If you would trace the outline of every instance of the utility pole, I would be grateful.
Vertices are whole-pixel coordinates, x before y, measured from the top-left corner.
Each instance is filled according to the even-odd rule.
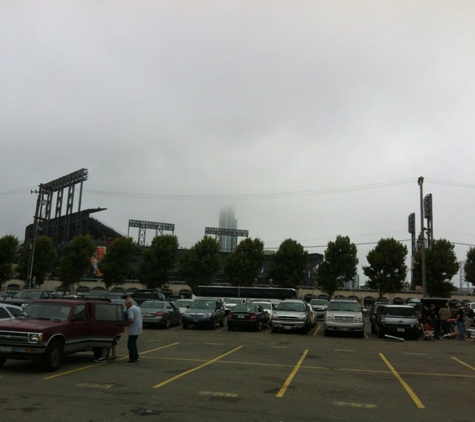
[[[424,218],[423,195],[423,186],[424,178],[419,176],[418,180],[418,184],[420,188],[420,212],[421,228],[420,237],[421,259],[421,264],[422,286],[422,293],[423,297],[427,297],[426,271],[425,243],[424,226]]]

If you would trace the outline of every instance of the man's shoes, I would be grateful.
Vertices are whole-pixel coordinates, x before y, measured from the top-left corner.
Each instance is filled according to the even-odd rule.
[[[94,360],[94,362],[98,363],[105,362],[108,360],[104,357],[100,357],[100,358]]]
[[[109,356],[107,360],[109,362],[115,361],[117,358],[117,356],[113,355],[115,356]]]

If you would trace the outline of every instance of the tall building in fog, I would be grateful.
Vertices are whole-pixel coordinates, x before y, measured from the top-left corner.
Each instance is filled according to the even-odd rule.
[[[230,206],[226,208],[221,209],[219,215],[219,228],[233,229],[237,229],[237,220],[235,217],[234,208]],[[232,252],[236,249],[237,243],[237,236],[219,235],[220,251],[223,252]]]

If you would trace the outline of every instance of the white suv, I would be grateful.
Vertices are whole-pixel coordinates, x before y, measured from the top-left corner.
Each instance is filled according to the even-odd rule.
[[[364,337],[364,323],[362,310],[358,302],[351,300],[336,299],[329,302],[324,317],[324,335],[327,336],[336,331],[345,332],[356,332],[360,337]]]

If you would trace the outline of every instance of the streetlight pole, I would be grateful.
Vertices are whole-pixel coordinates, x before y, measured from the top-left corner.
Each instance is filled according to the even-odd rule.
[[[38,195],[37,199],[36,210],[34,218],[33,231],[33,236],[32,243],[30,246],[30,256],[28,272],[28,288],[32,288],[33,276],[33,272],[34,260],[36,244],[38,228],[38,224],[40,212],[41,202],[43,194],[43,188],[41,184],[39,187],[39,191],[33,191],[30,193],[37,193]]]
[[[421,265],[422,287],[422,293],[423,297],[427,297],[426,271],[425,243],[424,226],[423,202],[423,186],[424,178],[419,176],[418,180],[418,184],[420,188],[420,216],[421,228],[420,237],[421,259]]]

